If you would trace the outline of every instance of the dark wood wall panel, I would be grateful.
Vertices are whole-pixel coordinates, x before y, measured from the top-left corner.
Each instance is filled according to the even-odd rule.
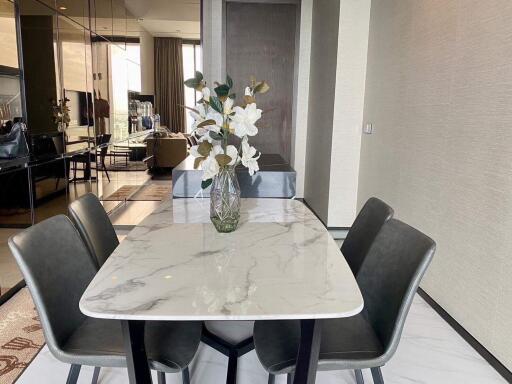
[[[276,4],[227,2],[226,7],[226,71],[234,79],[237,96],[237,101],[241,102],[245,87],[249,82],[250,76],[254,75],[258,80],[265,80],[271,85],[271,90],[266,94],[257,96],[257,106],[265,112],[262,118],[258,123],[259,135],[251,139],[251,144],[263,153],[279,153],[286,161],[290,161],[292,125],[292,114],[295,48],[296,20],[297,6],[293,4]]]

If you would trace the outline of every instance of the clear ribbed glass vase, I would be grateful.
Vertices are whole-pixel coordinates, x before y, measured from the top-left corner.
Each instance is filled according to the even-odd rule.
[[[218,174],[214,177],[210,193],[210,216],[211,220],[218,232],[225,233],[232,232],[237,228],[240,216],[240,187],[236,176],[235,167],[230,167],[226,166],[221,168]]]

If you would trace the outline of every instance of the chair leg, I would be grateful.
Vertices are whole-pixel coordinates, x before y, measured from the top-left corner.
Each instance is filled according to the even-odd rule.
[[[109,176],[108,171],[104,162],[102,162],[102,166],[103,170],[105,173],[107,177],[108,181],[109,183],[110,181],[110,180]]]
[[[362,372],[360,369],[356,369],[355,371],[356,383],[359,384],[364,384],[364,380]]]
[[[92,381],[92,383],[90,384],[97,384],[100,372],[101,367],[95,367],[94,370]]]
[[[373,377],[374,384],[384,384],[384,381],[380,367],[375,367],[377,368],[371,368],[372,377]]]
[[[293,384],[293,381],[294,377],[293,372],[292,374],[291,372],[287,374],[287,384]]]
[[[268,384],[275,384],[275,375],[269,373],[268,380]]]
[[[72,364],[69,371],[67,379],[66,384],[76,384],[80,373],[81,365],[78,365]]]
[[[158,371],[157,374],[157,376],[158,384],[166,384],[166,380],[165,373],[163,372]]]
[[[186,368],[182,370],[182,383],[185,384],[190,384],[190,374],[189,369],[187,366]]]

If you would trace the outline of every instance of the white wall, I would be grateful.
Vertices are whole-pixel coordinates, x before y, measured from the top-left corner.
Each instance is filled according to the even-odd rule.
[[[334,108],[329,195],[329,206],[327,223],[329,227],[350,227],[356,215],[358,181],[364,101],[367,56],[370,10],[371,0],[341,0],[340,5],[338,46],[338,58],[336,74],[336,84]]]
[[[334,104],[336,85],[336,73],[338,57],[338,36],[340,5],[340,0],[314,0],[312,12],[311,53],[309,87],[308,126],[307,132],[305,174],[304,197],[309,205],[326,224],[327,222],[329,203],[329,193],[333,126]]]
[[[210,83],[216,81],[220,81],[225,78],[225,35],[224,4],[223,0],[211,0],[207,1],[203,1],[202,28],[202,43],[203,65],[203,71],[205,79]]]
[[[295,46],[295,75],[292,125],[291,165],[296,170],[296,196],[300,198],[304,198],[304,182],[306,159],[306,147],[308,120],[309,90],[309,81],[311,50],[311,40],[312,18],[313,0],[302,0],[297,22],[297,30]]]
[[[372,3],[364,120],[374,124],[375,134],[363,136],[360,165],[359,206],[370,196],[382,197],[396,209],[397,216],[431,235],[438,244],[437,253],[421,286],[467,330],[511,370],[512,362],[512,102],[512,2],[508,0],[435,0],[425,1],[381,0]]]
[[[141,94],[154,95],[154,39],[152,35],[146,31],[140,31],[140,53],[141,83]]]
[[[370,0],[315,0],[313,7],[313,22],[311,42],[311,58],[306,163],[305,168],[305,200],[328,227],[350,227],[356,215],[359,161],[363,113],[370,5]]]

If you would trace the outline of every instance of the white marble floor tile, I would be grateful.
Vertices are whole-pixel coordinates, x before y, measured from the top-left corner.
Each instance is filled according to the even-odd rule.
[[[383,373],[386,384],[490,384],[507,383],[504,379],[491,367],[441,318],[421,299],[421,298],[416,297],[407,321],[399,348],[390,363],[383,368]],[[227,358],[205,345],[201,346],[191,367],[192,384],[219,384],[225,382],[227,363]],[[64,383],[69,366],[56,360],[45,347],[19,379],[17,384],[47,384]],[[256,355],[253,350],[239,360],[238,379],[239,384],[263,384],[267,382],[267,375],[259,363]],[[318,372],[317,384],[355,384],[354,373],[347,371],[339,372]],[[100,376],[100,384],[127,384],[127,375],[125,369],[109,369],[105,368]],[[92,377],[92,368],[84,367],[78,383],[89,384]],[[167,375],[167,383],[172,384],[181,384],[181,376],[177,374]],[[372,383],[371,374],[367,369],[364,373],[366,383]],[[276,384],[286,384],[286,377],[277,377]]]

